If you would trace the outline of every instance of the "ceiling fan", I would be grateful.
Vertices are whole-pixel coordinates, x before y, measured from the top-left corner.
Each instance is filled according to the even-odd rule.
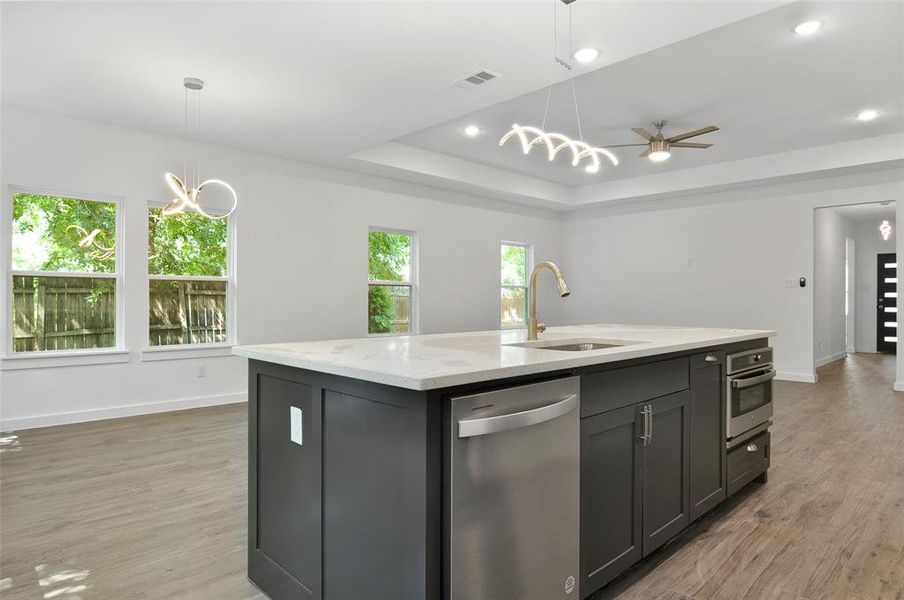
[[[709,148],[713,144],[703,143],[684,142],[683,140],[719,130],[717,126],[710,126],[666,138],[663,137],[662,130],[668,123],[664,120],[652,123],[657,130],[657,134],[653,135],[644,128],[631,128],[636,133],[645,139],[648,143],[613,145],[606,145],[606,148],[641,146],[647,146],[647,150],[642,153],[639,157],[647,157],[654,161],[659,162],[666,160],[670,157],[670,148]]]

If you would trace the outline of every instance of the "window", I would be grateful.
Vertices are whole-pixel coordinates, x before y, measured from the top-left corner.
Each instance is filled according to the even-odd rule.
[[[56,196],[24,192],[13,192],[11,246],[11,321],[7,326],[11,336],[11,353],[17,353],[121,347],[120,334],[121,312],[119,308],[120,258],[117,252],[119,225],[119,202]]]
[[[414,233],[389,230],[371,229],[368,235],[368,334],[395,334],[416,332],[416,239]]]
[[[527,323],[527,302],[529,273],[532,269],[533,253],[531,245],[503,242],[501,246],[500,272],[501,282],[501,324],[503,328],[514,327],[524,327]]]
[[[148,255],[149,297],[148,342],[150,347],[195,344],[225,343],[231,341],[233,335],[230,324],[231,304],[231,244],[230,219],[209,219],[199,214],[187,213],[163,217],[160,208],[150,208],[148,212]]]

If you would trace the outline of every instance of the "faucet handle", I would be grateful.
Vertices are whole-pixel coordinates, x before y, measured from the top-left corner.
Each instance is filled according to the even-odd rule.
[[[542,333],[546,331],[547,327],[544,323],[538,321],[537,326],[537,331],[538,333]]]

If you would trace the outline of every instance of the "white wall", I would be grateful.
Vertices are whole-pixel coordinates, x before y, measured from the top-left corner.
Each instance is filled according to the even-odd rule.
[[[845,250],[846,238],[853,238],[855,234],[855,223],[830,208],[815,209],[814,222],[814,321],[815,333],[814,338],[816,367],[818,367],[846,356],[846,342],[844,302],[845,276]]]
[[[896,253],[896,231],[895,220],[890,220],[893,229],[889,240],[883,240],[878,229],[879,222],[857,222],[854,231],[855,249],[855,277],[856,281],[855,308],[855,348],[857,352],[876,352],[877,258],[877,253]]]
[[[515,207],[494,201],[217,147],[204,149],[205,173],[226,177],[238,190],[238,342],[252,343],[366,335],[366,231],[372,225],[412,229],[420,234],[420,331],[427,333],[498,327],[498,242],[502,240],[536,243],[536,258],[559,261],[574,292],[566,301],[558,299],[551,284],[541,289],[540,315],[549,324],[604,322],[767,328],[777,329],[776,358],[781,377],[804,380],[814,379],[814,208],[822,206],[901,199],[904,191],[904,173],[888,170],[806,182],[575,211],[564,220],[546,211]],[[126,341],[131,361],[125,364],[0,371],[0,419],[6,428],[107,417],[244,399],[245,359],[229,357],[142,362],[147,304],[145,202],[168,198],[160,174],[178,164],[182,157],[180,140],[4,106],[2,141],[2,191],[8,209],[8,185],[36,186],[73,194],[120,196],[125,202]],[[198,364],[207,366],[207,378],[195,377]],[[801,275],[811,283],[804,289],[796,285]],[[280,281],[280,294],[272,293],[271,281]],[[898,382],[904,382],[904,365],[899,364]]]
[[[237,333],[240,344],[366,336],[367,230],[372,225],[418,231],[420,331],[426,333],[499,328],[499,241],[535,243],[537,260],[561,261],[561,225],[558,215],[535,209],[514,209],[497,202],[223,148],[204,148],[203,172],[229,180],[241,196],[237,216]],[[182,149],[180,140],[4,106],[2,140],[2,188],[6,210],[9,206],[8,185],[35,186],[72,194],[116,196],[124,198],[126,340],[131,362],[121,364],[0,371],[0,416],[6,429],[241,400],[246,388],[245,359],[229,357],[142,362],[141,351],[146,345],[146,202],[169,200],[161,173],[181,165]],[[562,306],[551,281],[546,281],[539,303],[542,318],[549,324],[561,324]],[[195,377],[198,364],[207,366],[207,378]]]
[[[564,223],[564,263],[571,273],[570,285],[576,292],[565,306],[565,320],[570,323],[615,322],[776,329],[779,333],[774,339],[777,368],[782,378],[811,381],[815,378],[813,340],[814,207],[889,200],[904,196],[904,174],[899,170],[846,176],[838,178],[687,197],[671,202],[653,202],[571,213]],[[808,286],[800,289],[796,280],[807,276]]]

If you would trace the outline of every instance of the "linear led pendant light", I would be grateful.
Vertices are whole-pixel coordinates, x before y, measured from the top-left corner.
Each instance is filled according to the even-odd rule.
[[[176,197],[161,210],[162,214],[166,216],[181,214],[191,210],[211,219],[223,219],[232,214],[237,206],[237,193],[227,182],[217,179],[200,180],[200,142],[199,138],[200,122],[200,93],[204,85],[203,80],[188,76],[182,80],[185,88],[185,156],[182,180],[172,172],[167,172],[164,176],[165,181]],[[232,207],[224,214],[210,214],[201,207],[201,195],[204,189],[219,186],[226,189],[232,197]],[[189,99],[191,95],[191,119],[189,108]],[[194,131],[194,139],[190,136],[190,131]]]
[[[542,145],[546,147],[548,160],[553,161],[559,152],[566,149],[570,150],[572,167],[585,162],[584,170],[589,173],[597,173],[601,165],[600,157],[605,157],[614,165],[618,165],[618,158],[607,149],[590,145],[584,141],[574,81],[573,67],[568,61],[558,56],[558,41],[557,8],[560,1],[568,6],[569,30],[569,55],[571,55],[572,36],[571,15],[571,4],[577,0],[554,0],[554,49],[553,58],[557,63],[570,71],[570,82],[579,137],[575,140],[561,133],[545,132],[553,83],[548,87],[545,108],[541,127],[524,126],[514,123],[511,128],[499,141],[499,146],[503,146],[510,138],[517,137],[521,143],[524,154],[528,154],[534,147]]]

